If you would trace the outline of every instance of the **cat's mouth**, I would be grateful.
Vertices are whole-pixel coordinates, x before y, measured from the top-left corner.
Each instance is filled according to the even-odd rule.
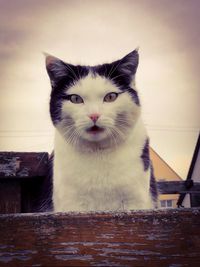
[[[92,134],[96,134],[100,133],[104,131],[104,128],[102,128],[96,125],[95,125],[91,127],[86,130],[86,132]]]

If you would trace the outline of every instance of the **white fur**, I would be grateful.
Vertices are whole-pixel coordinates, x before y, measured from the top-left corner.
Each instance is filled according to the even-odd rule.
[[[67,90],[67,94],[79,94],[83,99],[85,104],[74,104],[69,101],[64,102],[62,108],[62,120],[57,126],[55,136],[53,188],[53,199],[55,211],[77,211],[108,210],[123,210],[151,208],[152,204],[149,192],[150,174],[149,170],[145,172],[141,157],[142,150],[147,136],[140,114],[140,108],[135,104],[128,93],[121,94],[115,102],[109,103],[103,102],[103,98],[107,93],[120,91],[112,82],[100,77],[95,78],[89,75]],[[105,131],[96,136],[86,133],[85,129],[92,126],[92,122],[88,115],[95,113],[99,113],[100,117],[97,123],[101,127],[114,127],[115,115],[125,110],[129,117],[130,115],[131,127],[126,132],[122,134],[120,142],[115,146],[115,142],[108,143],[108,147],[104,146],[106,137],[109,133]],[[94,149],[88,145],[85,147],[75,143],[69,143],[65,137],[65,115],[70,115],[76,123],[77,128],[82,137],[89,142],[98,142],[102,149]]]

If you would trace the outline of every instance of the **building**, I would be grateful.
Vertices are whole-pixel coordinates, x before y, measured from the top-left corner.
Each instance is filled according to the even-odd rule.
[[[150,149],[150,157],[152,161],[154,169],[154,174],[157,181],[182,181],[181,177],[158,155],[151,147]],[[179,198],[179,194],[169,194],[171,195],[165,194],[161,194],[163,195],[159,195],[159,200],[158,207],[161,208],[176,208],[177,206],[177,202]]]

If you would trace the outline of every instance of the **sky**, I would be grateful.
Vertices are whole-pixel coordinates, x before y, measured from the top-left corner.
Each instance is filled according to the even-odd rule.
[[[94,0],[61,0],[57,1],[53,0],[8,0],[0,0],[0,78],[1,82],[0,93],[0,151],[46,151],[51,152],[53,149],[54,129],[50,121],[49,112],[50,83],[45,68],[44,51],[73,64],[98,64],[115,60],[124,56],[139,46],[140,61],[136,79],[138,89],[142,104],[142,115],[150,137],[151,147],[185,180],[199,132],[200,124],[199,116],[200,84],[199,66],[200,58],[199,48],[200,44],[200,0],[177,0],[173,1],[165,0],[104,0],[100,1]]]

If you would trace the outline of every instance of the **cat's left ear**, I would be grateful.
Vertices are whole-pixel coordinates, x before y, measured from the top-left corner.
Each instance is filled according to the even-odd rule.
[[[128,75],[129,76],[134,76],[137,70],[138,65],[139,61],[139,58],[138,49],[136,49],[124,57],[120,60],[118,62],[118,70],[123,73]]]
[[[135,49],[135,50],[128,54],[124,57],[121,59],[108,64],[105,64],[100,66],[98,72],[103,75],[110,79],[114,82],[121,85],[127,84],[131,84],[134,80],[138,65],[139,61],[139,58],[138,49]]]

